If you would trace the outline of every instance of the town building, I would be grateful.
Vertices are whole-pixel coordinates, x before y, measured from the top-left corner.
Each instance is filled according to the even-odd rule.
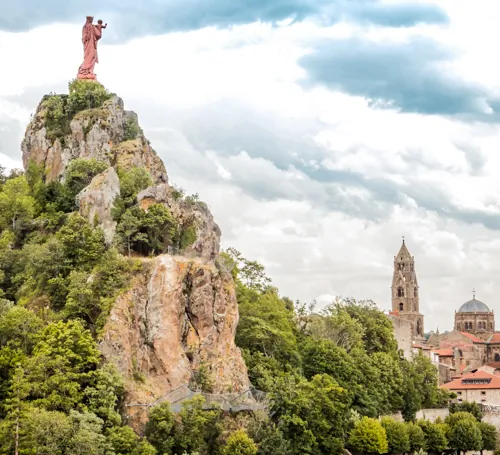
[[[500,376],[491,373],[482,369],[479,369],[460,377],[440,386],[441,388],[449,390],[457,394],[457,402],[474,402],[485,405],[500,405]]]

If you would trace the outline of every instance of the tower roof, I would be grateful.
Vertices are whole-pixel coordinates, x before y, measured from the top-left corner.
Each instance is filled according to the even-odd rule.
[[[412,260],[412,257],[408,249],[407,249],[403,236],[403,240],[402,245],[395,259],[398,261]]]
[[[479,300],[475,299],[475,297],[473,297],[473,299],[466,302],[462,305],[458,311],[460,313],[472,313],[476,312],[483,313],[489,313],[490,311],[486,304]]]

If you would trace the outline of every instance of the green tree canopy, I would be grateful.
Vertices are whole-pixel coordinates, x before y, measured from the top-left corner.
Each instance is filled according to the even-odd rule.
[[[406,425],[390,417],[383,417],[381,420],[382,427],[385,429],[388,446],[389,453],[394,454],[405,453],[410,450],[410,440]]]
[[[222,454],[225,455],[256,455],[258,450],[257,446],[254,442],[248,435],[245,431],[241,430],[237,430],[230,435],[225,446],[223,447]]]
[[[367,454],[383,454],[388,452],[388,444],[386,435],[386,431],[379,421],[375,419],[367,417],[364,417],[356,423],[350,434],[346,445],[353,450]]]

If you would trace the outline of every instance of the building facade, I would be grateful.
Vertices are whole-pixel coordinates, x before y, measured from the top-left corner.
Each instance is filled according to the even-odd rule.
[[[478,370],[448,383],[441,385],[441,387],[456,393],[458,402],[474,402],[485,405],[500,405],[500,377],[484,370]]]

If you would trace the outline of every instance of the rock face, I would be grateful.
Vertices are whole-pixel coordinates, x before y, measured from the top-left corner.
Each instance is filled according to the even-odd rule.
[[[188,223],[193,222],[196,232],[196,239],[194,243],[184,250],[185,254],[189,254],[193,253],[202,257],[209,258],[214,258],[218,253],[220,249],[220,240],[221,232],[212,215],[205,204],[198,202],[183,199],[175,197],[175,190],[167,184],[161,184],[149,188],[139,193],[137,197],[140,207],[146,211],[151,204],[160,202],[168,206],[174,216],[183,223]]]
[[[127,404],[151,404],[179,386],[187,385],[209,389],[216,393],[235,393],[247,390],[249,385],[246,367],[234,340],[239,315],[232,276],[226,271],[221,273],[214,260],[219,252],[221,232],[207,206],[192,197],[186,198],[170,185],[164,165],[140,130],[135,113],[124,111],[123,101],[115,96],[98,109],[80,111],[55,134],[47,119],[49,97],[44,97],[27,129],[22,145],[24,166],[33,161],[44,169],[46,182],[64,180],[65,171],[73,158],[94,159],[109,165],[106,170],[93,178],[89,185],[78,194],[76,202],[82,215],[92,224],[99,224],[104,230],[107,240],[112,243],[117,225],[111,216],[114,201],[120,194],[119,172],[143,166],[150,174],[154,185],[137,194],[138,207],[147,211],[152,204],[165,204],[181,229],[180,251],[174,250],[177,256],[162,255],[153,259],[141,258],[144,270],[136,275],[128,290],[116,302],[105,325],[101,348],[103,355],[117,364],[127,383]],[[139,432],[147,418],[147,407],[125,406],[130,421]]]
[[[112,219],[111,212],[115,198],[120,194],[120,185],[118,176],[114,168],[110,167],[107,170],[93,178],[90,184],[77,195],[77,202],[81,215],[88,219],[91,224],[99,224],[104,231],[106,239],[111,244],[116,228],[116,222]]]
[[[101,344],[101,350],[107,358],[113,360],[127,379],[127,404],[129,421],[139,432],[147,416],[144,406],[129,406],[140,404],[150,404],[183,385],[204,388],[213,393],[231,392],[235,393],[247,390],[249,386],[247,371],[239,350],[233,343],[239,316],[233,281],[229,273],[219,271],[212,262],[199,260],[187,262],[181,258],[163,255],[151,260],[144,260],[149,272],[138,276],[132,288],[116,302],[104,330],[105,334]]]
[[[123,100],[115,95],[100,108],[84,110],[76,114],[69,124],[69,131],[67,135],[51,141],[48,137],[45,119],[47,112],[47,100],[42,100],[26,131],[25,137],[22,143],[23,161],[25,169],[30,161],[43,165],[45,169],[47,182],[63,179],[65,170],[71,160],[77,158],[95,159],[116,167],[121,166],[125,169],[129,169],[133,166],[146,168],[150,173],[155,183],[168,182],[166,170],[161,160],[140,131],[135,138],[128,139],[126,129],[128,121],[137,122],[137,117],[135,113],[124,110]]]
[[[168,183],[168,177],[164,164],[152,148],[139,127],[137,115],[133,112],[124,110],[124,105],[121,98],[114,96],[99,108],[85,110],[77,113],[69,123],[69,130],[66,135],[50,140],[46,121],[49,97],[44,97],[26,131],[22,146],[24,168],[32,161],[44,167],[46,183],[56,180],[64,181],[64,173],[71,160],[78,158],[91,159],[106,163],[114,172],[142,167],[150,173],[154,185],[141,193],[138,198],[141,207],[145,209],[155,203],[166,204],[181,226],[193,226],[195,237],[184,249],[185,254],[212,259],[219,253],[221,232],[212,215],[204,203],[179,197]],[[114,198],[120,194],[119,187],[109,171],[103,182],[101,176],[80,194],[77,201],[82,215],[88,218],[92,224],[96,220],[105,231],[107,240],[111,242],[114,237],[116,225],[111,219],[110,212]],[[132,135],[128,128],[129,124],[136,125]]]

